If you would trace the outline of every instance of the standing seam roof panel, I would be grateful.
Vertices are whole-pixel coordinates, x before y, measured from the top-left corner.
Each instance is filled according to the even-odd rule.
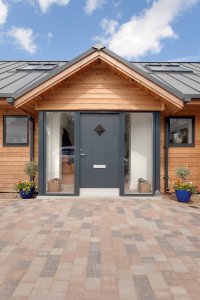
[[[187,78],[192,80],[198,83],[200,83],[200,73],[198,77],[197,73],[195,74],[190,74],[192,73],[189,74],[188,72],[187,77]]]
[[[1,89],[1,92],[4,93],[8,92],[9,93],[13,93],[17,91],[17,90],[21,90],[23,88],[28,84],[31,84],[33,80],[38,79],[38,77],[39,77],[45,73],[43,71],[41,75],[41,72],[32,72],[27,74],[27,71],[25,75],[25,76],[21,76],[16,78],[16,80],[11,83],[7,82],[9,83]],[[24,75],[25,72],[19,72],[18,75],[22,73],[22,75]]]
[[[9,78],[4,78],[4,79],[0,81],[0,88],[2,91],[3,93],[4,88],[13,83],[17,81],[27,75],[27,73],[25,72],[21,72],[19,73],[13,73],[12,76],[8,77]]]
[[[156,72],[156,77],[160,79],[165,81],[166,84],[171,86],[175,89],[179,91],[183,94],[196,94],[197,92],[197,91],[189,87],[172,77],[168,74],[164,73],[157,73]],[[155,75],[155,74],[150,74],[154,77]]]
[[[197,72],[199,72],[200,74],[200,66],[196,65],[192,63],[180,63],[180,65],[189,69],[196,73]]]
[[[16,72],[16,70],[20,65],[20,67],[26,65],[23,63],[19,64],[19,63],[16,64],[8,65],[3,68],[0,68],[0,74],[2,74],[12,72]]]
[[[180,82],[181,82],[189,87],[193,88],[195,90],[199,93],[200,93],[200,84],[199,84],[194,80],[192,78],[188,78],[187,75],[188,74],[179,74],[173,75],[175,74],[169,74],[174,78],[180,80]]]
[[[23,87],[21,87],[18,89],[13,92],[16,93],[22,91],[24,91],[22,90],[27,88],[27,87],[35,82],[36,82],[46,76],[45,72],[44,72],[32,80],[27,83],[24,82],[24,83]]]

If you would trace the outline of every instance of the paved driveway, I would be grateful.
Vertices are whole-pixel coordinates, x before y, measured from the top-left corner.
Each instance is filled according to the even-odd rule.
[[[166,300],[173,299],[177,300],[200,299],[200,210],[188,207],[183,204],[179,204],[174,201],[158,200],[138,200],[119,198],[115,199],[70,198],[66,199],[25,200],[0,200],[0,299],[34,299],[38,300],[47,299],[60,299],[79,300],[84,299],[101,300],[150,300],[159,299]]]

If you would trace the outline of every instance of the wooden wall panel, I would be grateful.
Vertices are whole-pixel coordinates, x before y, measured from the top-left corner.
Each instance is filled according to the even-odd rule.
[[[6,106],[0,106],[0,192],[13,192],[15,185],[19,179],[28,179],[24,172],[24,167],[26,162],[30,161],[30,146],[24,147],[7,147],[3,146],[3,115],[23,115],[24,113],[16,110],[10,106],[4,105]],[[34,151],[35,159],[37,162],[38,152],[38,122],[35,118],[35,144]]]
[[[97,64],[97,65],[88,70],[68,80],[62,85],[49,94],[46,95],[41,99],[36,102],[36,110],[117,110],[122,111],[126,110],[133,111],[137,110],[158,111],[163,110],[164,107],[161,101],[155,100],[151,95],[146,93],[140,89],[138,87],[132,80],[128,80],[111,71],[103,64]]]
[[[168,167],[169,173],[169,187],[170,191],[173,191],[173,183],[176,179],[176,169],[182,166],[186,166],[190,168],[191,174],[190,179],[198,188],[200,191],[200,107],[190,105],[186,105],[184,109],[175,114],[178,116],[195,116],[195,147],[169,147],[169,163]],[[164,118],[162,118],[161,123],[161,191],[164,192],[164,178],[163,180],[164,174],[164,137],[165,133],[164,124]]]

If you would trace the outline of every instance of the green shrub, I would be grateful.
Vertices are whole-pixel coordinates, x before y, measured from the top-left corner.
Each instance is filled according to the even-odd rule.
[[[188,167],[181,167],[177,169],[176,172],[177,177],[182,180],[186,180],[190,175],[190,171]]]
[[[26,163],[25,167],[24,172],[31,177],[33,177],[37,174],[38,170],[38,165],[34,162],[31,161],[31,162]]]

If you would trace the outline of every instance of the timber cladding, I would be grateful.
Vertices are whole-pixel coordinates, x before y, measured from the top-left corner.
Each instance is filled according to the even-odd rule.
[[[25,179],[29,179],[24,172],[24,167],[26,162],[30,161],[30,147],[28,146],[23,147],[7,146],[3,146],[3,115],[23,115],[24,113],[16,110],[10,106],[6,105],[4,106],[0,106],[0,192],[13,192],[15,184],[20,180]],[[38,123],[36,118],[35,122],[34,145],[35,145],[34,150],[34,156],[37,162],[38,154]]]
[[[35,108],[38,110],[101,110],[124,111],[134,111],[138,110],[145,111],[161,111],[163,108],[163,103],[157,100],[151,95],[145,92],[141,89],[131,80],[118,75],[107,68],[106,64],[100,63],[85,71],[78,75],[68,79],[64,83],[36,102]]]
[[[184,109],[174,115],[177,116],[182,116],[186,117],[193,116],[195,119],[195,145],[192,147],[169,147],[169,158],[168,169],[169,175],[169,190],[173,192],[173,183],[176,179],[176,169],[179,167],[185,166],[189,167],[191,174],[189,180],[193,182],[193,184],[197,186],[200,191],[200,180],[199,182],[200,174],[200,129],[199,131],[200,125],[200,108],[190,105],[186,105]],[[164,161],[165,131],[165,127],[164,116],[161,120],[161,191],[164,192],[164,180],[163,178],[165,174],[164,171]]]

